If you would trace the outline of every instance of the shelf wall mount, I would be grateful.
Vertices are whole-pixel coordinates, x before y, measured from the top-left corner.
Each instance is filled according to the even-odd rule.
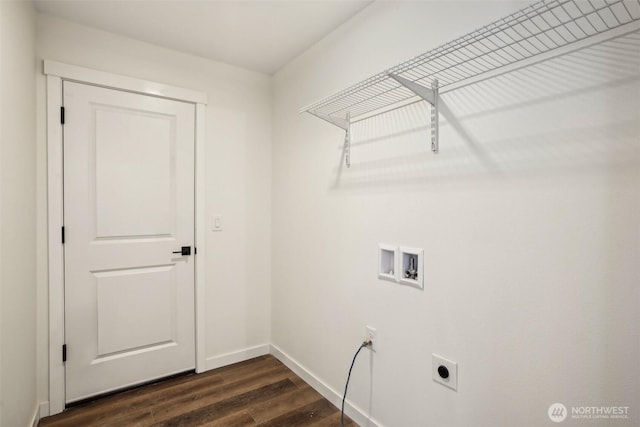
[[[427,102],[431,105],[431,120],[430,124],[431,138],[431,151],[438,154],[439,146],[438,134],[439,128],[438,102],[439,94],[439,84],[437,79],[433,79],[430,89],[424,86],[415,82],[393,73],[387,73],[388,76]]]
[[[344,130],[345,134],[343,149],[344,154],[345,164],[348,168],[351,166],[350,156],[351,148],[351,124],[350,113],[347,113],[345,119],[317,112],[310,112],[311,114],[336,126]]]

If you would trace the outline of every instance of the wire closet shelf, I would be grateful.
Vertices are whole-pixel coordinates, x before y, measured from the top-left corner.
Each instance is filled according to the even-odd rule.
[[[348,150],[350,124],[421,100],[427,100],[432,105],[431,122],[432,151],[437,151],[437,106],[438,96],[469,84],[543,60],[617,37],[639,30],[640,10],[640,0],[542,0],[512,14],[369,78],[344,90],[301,109],[346,130],[345,146]],[[346,151],[347,166],[350,152]]]

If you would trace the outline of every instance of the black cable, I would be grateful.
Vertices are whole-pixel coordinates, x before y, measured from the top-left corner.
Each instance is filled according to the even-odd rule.
[[[360,346],[353,358],[348,374],[347,380],[345,385],[345,389],[342,400],[341,413],[341,427],[344,427],[344,408],[347,392],[349,382],[352,370],[359,352],[364,348],[370,345],[372,341],[364,341]]]

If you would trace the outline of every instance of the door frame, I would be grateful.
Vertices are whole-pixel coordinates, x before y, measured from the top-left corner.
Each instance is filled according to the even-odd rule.
[[[73,81],[123,91],[188,102],[195,105],[195,247],[199,248],[195,261],[195,359],[196,372],[200,373],[206,371],[205,300],[205,262],[198,262],[206,257],[205,234],[205,109],[207,102],[207,94],[203,92],[62,63],[44,59],[44,73],[46,77],[47,144],[48,224],[49,353],[49,416],[61,412],[65,409],[65,368],[62,359],[62,349],[65,335],[64,314],[64,252],[61,237],[61,228],[63,224],[63,170],[62,127],[60,117],[60,109],[63,104],[62,81]]]

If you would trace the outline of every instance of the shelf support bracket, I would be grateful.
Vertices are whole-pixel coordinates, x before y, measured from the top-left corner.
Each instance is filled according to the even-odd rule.
[[[348,132],[349,131],[350,123],[349,116],[347,116],[347,119],[344,119],[317,112],[307,111],[311,114],[336,126]]]
[[[439,93],[439,87],[438,80],[434,79],[431,86],[433,91],[434,101],[431,108],[431,140],[432,152],[437,154],[439,150],[439,117],[438,113]]]
[[[351,143],[351,126],[350,113],[347,113],[346,119],[347,123],[347,127],[345,131],[344,149],[345,161],[345,165],[350,169],[351,163],[350,159]]]
[[[426,87],[400,76],[392,73],[388,73],[388,76],[393,79],[406,88],[426,101],[431,105],[431,150],[435,153],[437,153],[439,149],[439,140],[438,136],[439,130],[438,121],[438,108],[439,88],[438,80],[434,79],[431,85],[431,88]]]
[[[332,116],[317,112],[307,111],[311,114],[336,126],[344,130],[345,132],[344,147],[345,165],[349,168],[351,164],[350,158],[351,142],[351,124],[350,113],[347,113],[345,120],[341,118]]]

